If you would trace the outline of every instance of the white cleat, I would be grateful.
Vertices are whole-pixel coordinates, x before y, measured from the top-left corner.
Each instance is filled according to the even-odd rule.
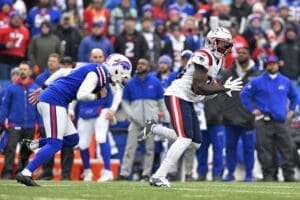
[[[83,177],[83,181],[92,181],[93,179],[93,174],[91,170],[92,169],[85,169],[82,175],[81,176]]]
[[[96,181],[99,182],[105,182],[114,180],[113,174],[112,171],[104,169],[101,171],[101,177]]]
[[[149,180],[149,184],[152,186],[161,187],[165,187],[170,188],[171,186],[170,182],[164,177],[160,177],[156,178],[152,176]]]

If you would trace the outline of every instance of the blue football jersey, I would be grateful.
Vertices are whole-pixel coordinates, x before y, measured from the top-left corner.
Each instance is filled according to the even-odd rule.
[[[68,75],[60,78],[53,82],[46,90],[42,92],[39,98],[39,101],[45,102],[53,105],[57,105],[67,107],[70,102],[76,98],[77,93],[82,83],[86,77],[89,72],[95,72],[98,77],[98,83],[96,87],[93,92],[97,92],[106,85],[109,81],[109,75],[108,71],[105,67],[100,64],[90,63],[86,65],[74,70]]]

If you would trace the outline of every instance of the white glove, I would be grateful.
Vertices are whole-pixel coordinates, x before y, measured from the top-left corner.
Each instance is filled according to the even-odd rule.
[[[231,97],[232,97],[232,96],[231,92],[234,91],[240,91],[243,87],[241,78],[239,78],[232,80],[232,77],[229,77],[226,81],[224,85],[223,86],[228,89],[231,89],[225,93],[227,94],[227,95]]]

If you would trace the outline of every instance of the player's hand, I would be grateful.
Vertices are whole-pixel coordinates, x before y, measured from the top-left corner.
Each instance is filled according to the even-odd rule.
[[[224,85],[223,86],[228,89],[229,89],[226,93],[228,96],[232,97],[232,96],[231,92],[234,91],[240,91],[243,87],[242,83],[243,85],[243,83],[241,79],[242,78],[239,78],[232,80],[232,77],[229,77],[226,81]]]
[[[107,92],[106,88],[101,88],[97,95],[98,100],[100,98],[105,98],[107,96]]]
[[[289,122],[291,121],[294,115],[294,112],[293,111],[289,111],[287,114],[286,121]]]
[[[252,113],[254,116],[258,116],[262,115],[261,111],[257,109],[254,109],[252,112]]]
[[[113,110],[109,110],[106,114],[106,119],[110,121],[112,121],[114,118],[115,112]]]
[[[40,88],[36,89],[36,90],[29,94],[29,103],[34,105],[38,102],[38,98],[40,94],[43,90],[42,88]]]

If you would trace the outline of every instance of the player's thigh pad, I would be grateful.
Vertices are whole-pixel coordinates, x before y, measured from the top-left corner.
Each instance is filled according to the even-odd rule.
[[[104,143],[106,142],[109,126],[109,120],[106,119],[106,114],[109,109],[102,109],[100,114],[97,118],[95,122],[95,134],[97,143]]]
[[[63,139],[67,125],[68,121],[68,116],[66,108],[60,106],[52,105],[49,104],[44,102],[40,102],[37,104],[37,108],[43,119],[43,121],[46,133],[46,137],[49,138]]]
[[[91,142],[92,137],[94,132],[94,128],[95,118],[89,119],[85,119],[79,118],[77,123],[79,136],[79,148],[82,150],[87,149],[89,146]]]

